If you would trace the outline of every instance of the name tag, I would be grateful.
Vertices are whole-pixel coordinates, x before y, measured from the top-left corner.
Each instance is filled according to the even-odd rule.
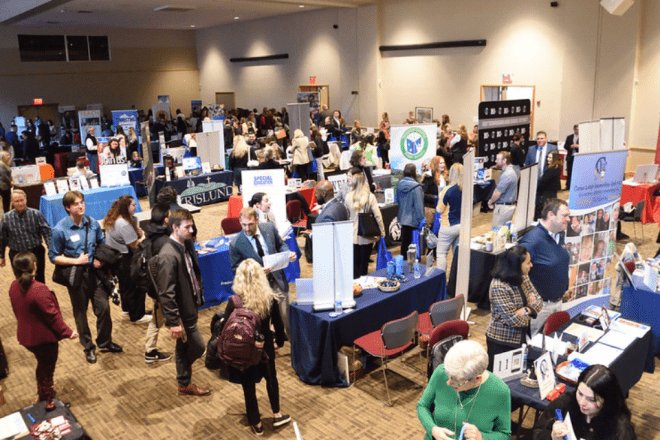
[[[79,234],[75,234],[70,236],[70,240],[75,243],[76,241],[77,243],[80,239],[80,235]]]

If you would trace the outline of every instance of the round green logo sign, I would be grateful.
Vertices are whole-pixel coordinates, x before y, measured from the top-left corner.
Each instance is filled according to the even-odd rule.
[[[428,148],[428,138],[425,132],[421,129],[417,127],[412,127],[404,132],[401,138],[400,147],[401,151],[406,158],[413,161],[423,157]]]

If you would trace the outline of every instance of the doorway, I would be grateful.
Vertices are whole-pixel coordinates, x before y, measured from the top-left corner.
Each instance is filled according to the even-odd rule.
[[[235,92],[215,92],[215,103],[222,106],[226,111],[230,111],[235,109]]]

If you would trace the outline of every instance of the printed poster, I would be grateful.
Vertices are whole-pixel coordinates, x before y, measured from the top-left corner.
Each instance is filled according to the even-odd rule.
[[[140,140],[140,133],[138,112],[135,110],[113,110],[112,113],[113,126],[115,127],[115,133],[117,125],[123,128],[125,134],[128,136],[129,132],[129,128],[133,128],[138,138],[138,143]]]
[[[84,144],[87,133],[88,126],[93,126],[95,129],[95,135],[97,136],[101,134],[101,110],[80,110],[78,114],[81,139]]]
[[[392,172],[392,187],[396,187],[396,183],[401,179],[404,167],[409,163],[414,163],[420,176],[422,164],[425,160],[430,160],[436,155],[437,137],[437,128],[436,124],[417,124],[413,125],[392,125],[390,129],[391,136],[390,151],[390,165]]]
[[[501,151],[510,151],[511,139],[516,132],[521,133],[526,144],[528,144],[531,119],[531,104],[529,99],[522,100],[500,101],[483,102],[479,103],[479,117],[478,128],[479,132],[478,151],[476,155],[486,157],[485,167],[488,168],[494,165],[497,154]]]
[[[266,170],[242,171],[242,185],[243,207],[249,207],[248,203],[254,194],[258,192],[264,192],[269,196],[269,200],[271,204],[271,211],[275,216],[278,227],[287,223],[286,206],[286,188],[284,184],[285,178],[283,169],[277,169],[273,170]]]

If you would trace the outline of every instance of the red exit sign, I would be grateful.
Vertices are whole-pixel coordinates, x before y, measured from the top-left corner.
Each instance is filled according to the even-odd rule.
[[[41,98],[34,98],[33,101],[33,105],[43,105],[43,99]]]

